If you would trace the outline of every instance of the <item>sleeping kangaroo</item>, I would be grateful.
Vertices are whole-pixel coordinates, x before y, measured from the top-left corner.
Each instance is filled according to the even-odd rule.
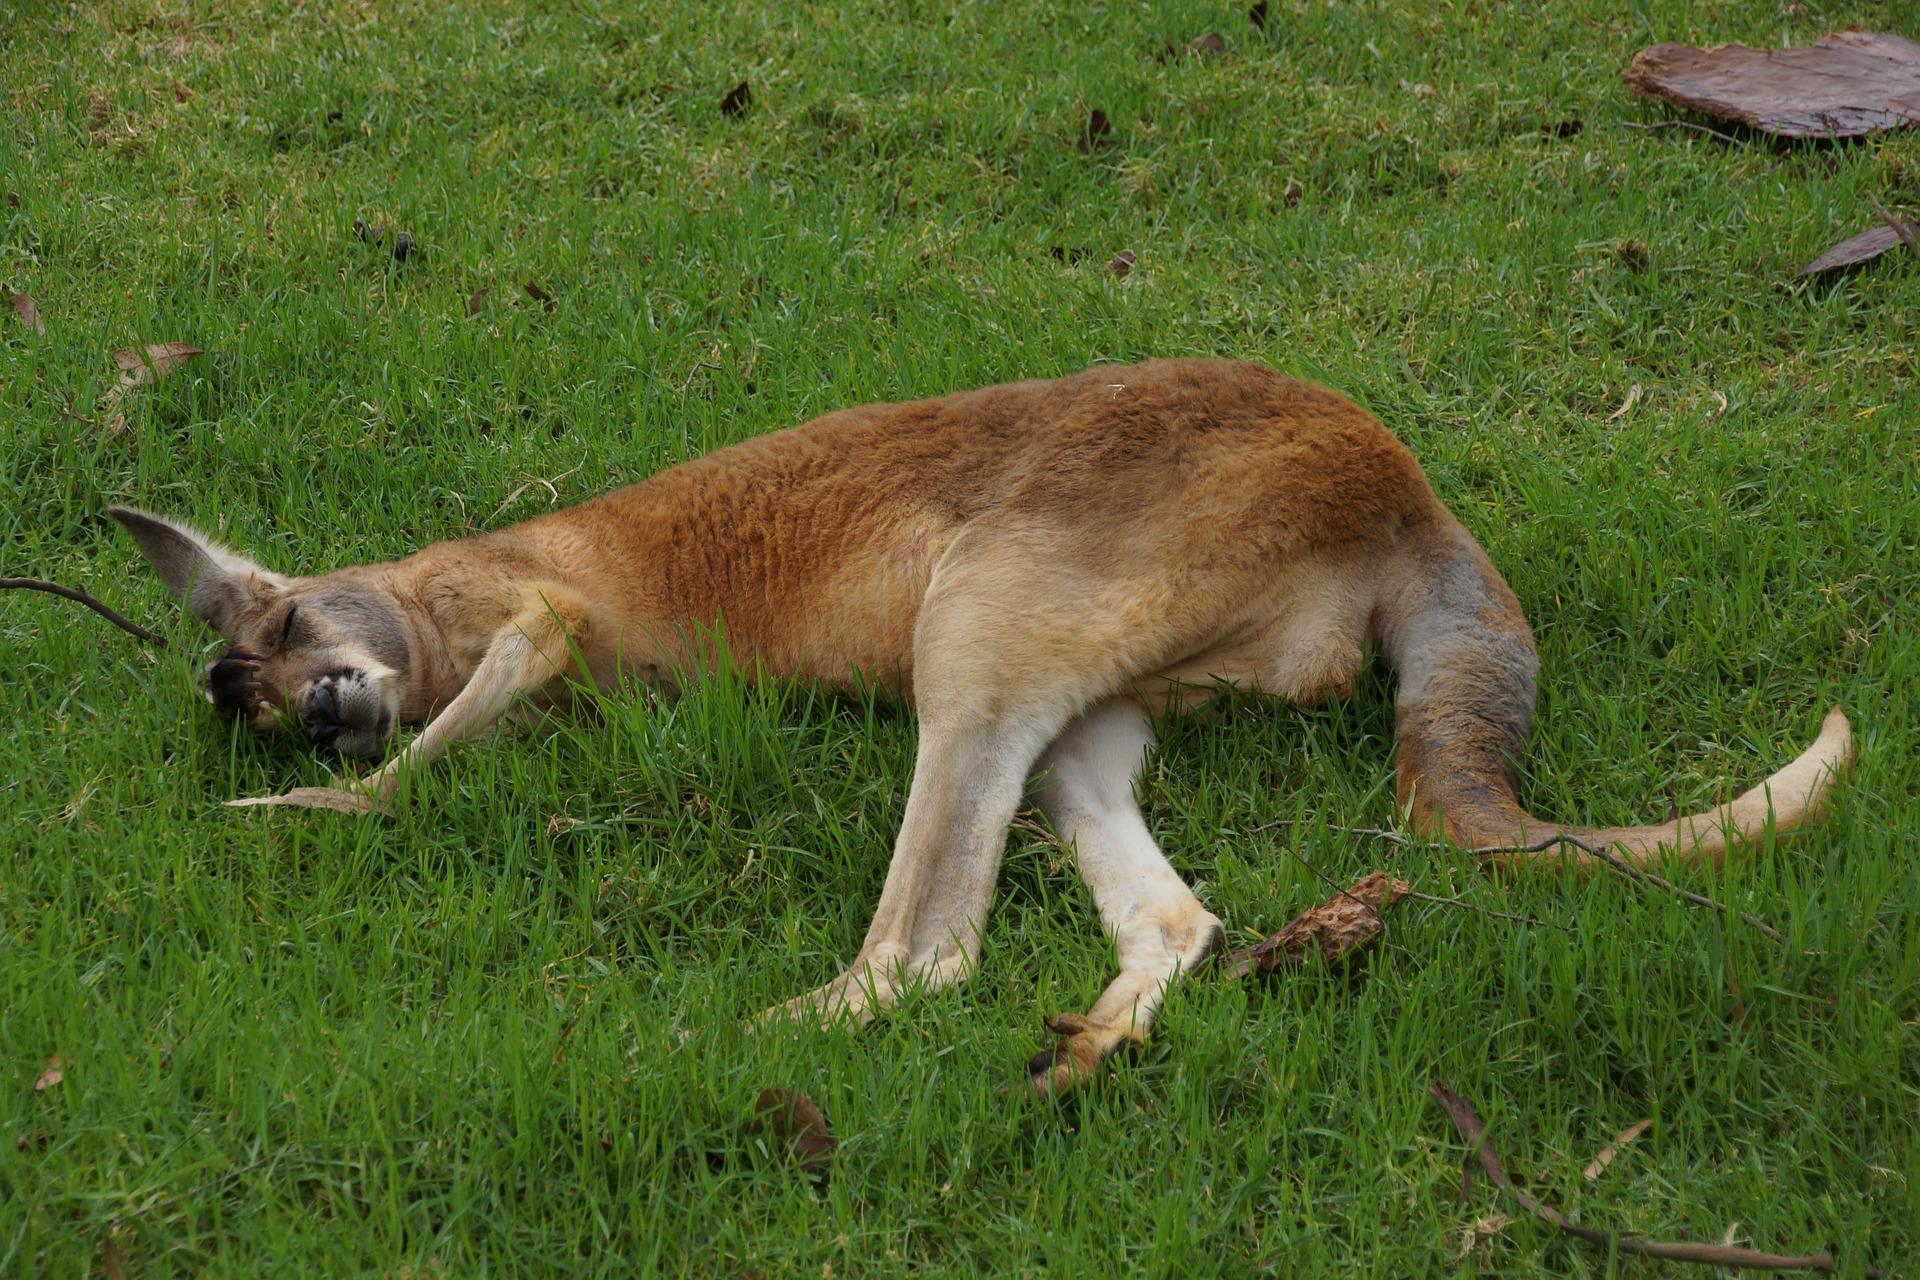
[[[910,794],[872,924],[849,968],[832,982],[768,1014],[865,1022],[908,988],[961,982],[974,968],[1009,825],[1033,776],[1038,807],[1071,846],[1117,948],[1120,973],[1059,1047],[1030,1068],[1036,1093],[1085,1081],[1106,1055],[1143,1038],[1169,985],[1209,955],[1223,931],[1157,849],[1132,793],[1157,714],[1206,700],[1225,684],[1305,703],[1344,693],[1373,648],[1397,670],[1397,798],[1416,830],[1467,846],[1519,846],[1505,864],[1592,860],[1578,848],[1523,849],[1561,832],[1640,864],[1667,854],[1716,862],[1730,843],[1812,822],[1851,751],[1849,724],[1837,708],[1801,757],[1727,805],[1658,825],[1590,830],[1541,820],[1520,807],[1508,764],[1525,746],[1535,699],[1536,653],[1516,599],[1482,550],[1434,495],[1412,455],[1372,416],[1335,393],[1241,362],[1166,359],[898,404],[849,408],[672,468],[648,480],[500,531],[431,546],[406,559],[303,578],[282,577],[157,516],[114,507],[161,578],[232,645],[208,670],[210,700],[258,728],[289,724],[350,754],[376,753],[403,723],[425,727],[383,767],[357,782],[252,801],[374,810],[393,795],[399,775],[496,726],[520,698],[565,699],[568,683],[698,671],[710,658],[694,637],[717,622],[746,670],[849,688],[864,679],[912,701],[921,729]]]

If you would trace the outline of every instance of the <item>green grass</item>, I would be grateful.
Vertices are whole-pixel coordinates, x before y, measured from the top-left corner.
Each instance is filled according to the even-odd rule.
[[[834,1274],[1664,1274],[1519,1221],[1459,1259],[1462,1228],[1509,1205],[1483,1187],[1455,1200],[1462,1149],[1424,1087],[1443,1076],[1476,1101],[1513,1166],[1585,1224],[1840,1253],[1845,1271],[1911,1266],[1920,1242],[1920,889],[1914,869],[1920,534],[1920,273],[1911,257],[1802,285],[1797,265],[1873,219],[1866,197],[1920,206],[1920,134],[1822,149],[1623,127],[1660,118],[1617,82],[1632,51],[1656,40],[1800,42],[1849,23],[1920,35],[1906,3],[1442,5],[1273,3],[1264,35],[1233,5],[496,5],[156,3],[13,6],[1,30],[0,275],[39,299],[44,336],[0,311],[0,569],[81,584],[170,632],[156,653],[45,595],[0,597],[0,1275]],[[1425,889],[1550,922],[1531,927],[1415,901],[1357,975],[1183,987],[1140,1063],[1060,1107],[1004,1099],[1048,1012],[1085,1007],[1113,966],[1087,892],[1046,845],[1015,835],[980,976],[963,991],[918,998],[865,1033],[748,1033],[742,1016],[830,977],[858,944],[902,809],[914,731],[900,709],[720,681],[670,706],[619,700],[550,734],[470,747],[420,781],[397,821],[223,810],[221,800],[325,779],[327,759],[221,728],[194,688],[211,636],[183,621],[102,510],[132,500],[193,519],[287,572],[316,571],[524,517],[587,494],[823,410],[1163,353],[1255,357],[1348,391],[1398,431],[1513,583],[1540,636],[1544,695],[1523,791],[1539,812],[1613,823],[1706,803],[1784,763],[1837,700],[1855,716],[1862,759],[1819,834],[1683,880],[1780,927],[1788,945],[1617,879],[1484,881],[1454,855],[1392,851],[1329,827],[1392,822],[1390,685],[1376,678],[1345,708],[1260,706],[1169,726],[1144,788],[1151,823],[1176,862],[1241,936],[1272,929],[1325,891],[1259,822],[1298,817],[1297,850],[1337,880],[1390,863]],[[758,1090],[778,1083],[818,1099],[843,1145],[819,1188],[741,1130]],[[121,345],[187,340],[208,354],[131,401],[124,431],[90,423]],[[408,231],[421,247],[404,265],[353,238],[354,219]],[[1616,1132],[1655,1121],[1596,1183],[1579,1170]],[[1230,41],[1224,59],[1154,57],[1211,29]],[[1115,122],[1106,150],[1073,145],[1089,107]],[[744,76],[754,100],[737,120],[717,103]],[[65,1081],[33,1090],[51,1054]]]

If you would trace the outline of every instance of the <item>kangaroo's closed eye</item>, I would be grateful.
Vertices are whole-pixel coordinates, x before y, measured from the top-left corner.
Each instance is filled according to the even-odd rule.
[[[279,648],[284,648],[290,636],[298,610],[297,605],[290,607],[284,622],[277,644]]]

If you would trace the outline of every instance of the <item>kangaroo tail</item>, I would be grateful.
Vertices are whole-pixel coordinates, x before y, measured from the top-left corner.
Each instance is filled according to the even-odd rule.
[[[1718,865],[1728,846],[1753,840],[1769,826],[1784,834],[1820,819],[1829,785],[1851,762],[1852,746],[1848,720],[1837,707],[1828,713],[1818,738],[1798,758],[1728,804],[1656,825],[1597,829],[1564,825],[1536,818],[1519,804],[1510,766],[1525,746],[1534,707],[1537,660],[1529,630],[1512,593],[1479,546],[1449,514],[1409,528],[1399,580],[1387,584],[1374,627],[1386,658],[1398,671],[1396,793],[1418,830],[1465,847],[1513,849],[1491,857],[1496,866],[1515,867],[1567,861],[1590,866],[1598,861],[1578,847],[1552,841],[1562,835],[1610,852],[1635,866],[1669,855]]]

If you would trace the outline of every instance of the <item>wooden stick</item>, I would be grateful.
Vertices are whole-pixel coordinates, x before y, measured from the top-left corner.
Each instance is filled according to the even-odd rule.
[[[131,635],[159,647],[167,647],[167,642],[164,637],[141,626],[83,590],[42,580],[18,577],[0,578],[0,589],[28,589],[50,593],[84,605]]]
[[[1768,1271],[1801,1270],[1833,1274],[1838,1268],[1830,1253],[1792,1256],[1767,1253],[1738,1246],[1696,1242],[1672,1242],[1653,1240],[1633,1234],[1616,1234],[1579,1226],[1554,1207],[1530,1195],[1512,1182],[1499,1156],[1485,1135],[1484,1125],[1468,1102],[1443,1082],[1436,1081],[1429,1086],[1430,1095],[1442,1106],[1465,1142],[1472,1148],[1472,1157],[1492,1182],[1510,1193],[1533,1215],[1573,1236],[1606,1249],[1677,1262]]]

